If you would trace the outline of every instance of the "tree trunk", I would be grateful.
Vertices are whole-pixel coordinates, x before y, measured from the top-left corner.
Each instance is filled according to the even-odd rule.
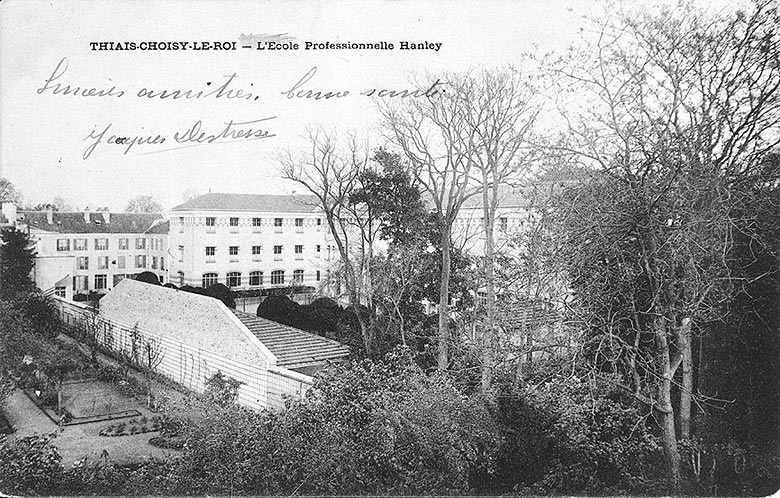
[[[442,231],[442,261],[439,304],[439,333],[438,356],[438,369],[443,371],[448,369],[449,325],[449,307],[448,303],[449,295],[449,285],[451,265],[450,247],[451,229],[451,223],[446,219]]]
[[[671,399],[671,387],[672,383],[670,354],[664,321],[662,318],[656,321],[654,333],[658,350],[658,370],[661,375],[658,387],[658,404],[656,408],[660,413],[662,436],[662,445],[666,462],[668,478],[672,493],[676,493],[680,491],[681,477],[680,469],[681,461],[677,441],[674,416],[674,411]]]
[[[691,322],[690,318],[684,318],[678,332],[678,342],[682,358],[681,363],[682,375],[679,407],[678,412],[678,425],[680,433],[680,439],[684,440],[689,438],[690,434],[691,416],[691,406],[693,383],[693,368],[691,338]]]
[[[486,186],[483,190],[485,244],[485,255],[484,262],[485,266],[486,308],[486,327],[484,327],[482,340],[483,356],[481,386],[483,393],[489,391],[492,386],[492,381],[494,361],[495,321],[495,299],[494,276],[494,242],[493,237],[494,213],[488,199],[488,190]]]

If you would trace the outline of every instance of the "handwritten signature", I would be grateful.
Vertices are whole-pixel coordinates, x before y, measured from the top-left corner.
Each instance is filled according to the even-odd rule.
[[[124,147],[124,155],[128,154],[136,146],[157,146],[165,144],[173,145],[163,149],[148,150],[139,154],[149,154],[163,152],[202,145],[243,142],[273,137],[277,135],[264,128],[260,128],[260,124],[276,119],[276,115],[248,121],[239,121],[229,120],[219,132],[214,133],[203,130],[204,126],[201,120],[198,120],[189,127],[166,136],[159,134],[128,136],[109,132],[114,124],[110,123],[100,131],[95,127],[84,140],[89,142],[82,156],[84,160],[88,159],[100,144],[117,145]]]

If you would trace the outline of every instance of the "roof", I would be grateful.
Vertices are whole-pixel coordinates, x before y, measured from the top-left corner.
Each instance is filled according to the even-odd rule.
[[[255,339],[241,325],[221,301],[210,297],[125,278],[100,300],[100,314],[110,320],[127,327],[137,326],[139,330],[176,340],[188,345],[199,348],[235,361],[264,366],[263,362],[268,360],[267,355],[254,343]]]
[[[158,219],[153,222],[151,226],[147,229],[145,233],[150,234],[168,234],[170,229],[170,223],[168,220]]]
[[[322,363],[328,360],[335,360],[347,357],[350,353],[350,349],[341,343],[321,336],[275,322],[249,313],[233,310],[237,317],[277,358],[277,365],[289,368],[299,368]]]
[[[312,213],[319,205],[318,197],[312,195],[276,195],[252,194],[208,193],[195,198],[175,207],[171,211],[230,211],[265,212]]]
[[[17,218],[19,223],[45,231],[63,233],[146,233],[153,225],[163,220],[161,214],[135,213],[109,213],[109,222],[105,222],[102,212],[89,213],[89,223],[85,219],[85,213],[77,212],[52,212],[53,223],[48,223],[47,211],[20,211]],[[149,232],[152,233],[168,233],[167,232]]]

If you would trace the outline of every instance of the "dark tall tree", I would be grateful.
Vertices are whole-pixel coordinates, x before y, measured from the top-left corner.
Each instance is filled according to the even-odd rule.
[[[31,275],[35,260],[35,252],[28,235],[24,232],[13,229],[6,229],[2,231],[0,250],[0,298],[11,299],[18,295],[32,291],[35,287]]]

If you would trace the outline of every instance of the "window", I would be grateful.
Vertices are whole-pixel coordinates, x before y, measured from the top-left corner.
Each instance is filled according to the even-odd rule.
[[[165,270],[165,262],[164,257],[161,256],[160,259],[160,268],[161,270]]]
[[[501,217],[500,219],[499,217],[500,229],[501,230],[506,231],[507,229],[508,223],[508,219],[505,217]]]
[[[146,249],[146,239],[144,238],[136,238],[136,248],[137,250],[141,250]]]
[[[94,282],[95,286],[94,284],[95,289],[106,289],[107,287],[107,275],[103,274],[99,274],[101,275],[95,275]]]
[[[263,272],[261,271],[252,271],[251,273],[250,271],[249,284],[251,286],[258,286],[263,285]]]
[[[295,283],[297,283],[302,284],[304,280],[304,270],[294,270],[293,281]]]
[[[125,275],[123,274],[117,274],[113,276],[113,286],[116,287],[119,283],[120,282],[125,279]]]
[[[157,269],[158,260],[157,256],[152,256],[152,261],[151,268],[153,269]]]
[[[76,292],[80,291],[84,291],[88,289],[88,276],[73,276],[73,291]]]
[[[118,269],[124,269],[126,264],[125,257],[126,256],[118,256],[117,259],[117,265]]]
[[[238,258],[239,250],[239,246],[229,246],[229,251],[230,261],[232,262],[236,262],[240,259]]]
[[[82,250],[87,250],[87,239],[83,238],[79,238],[81,239],[74,239],[73,242],[73,249],[81,251]]]
[[[262,222],[261,218],[255,217],[253,218],[252,219],[252,226],[254,231],[259,231],[259,230],[261,226],[261,222]]]
[[[80,270],[88,270],[89,266],[88,257],[78,257],[77,260],[77,268]]]
[[[321,279],[321,273],[318,269],[316,272],[316,281],[320,281]]]
[[[260,261],[261,259],[262,246],[256,245],[257,246],[252,246],[252,260],[255,261]]]
[[[146,255],[137,255],[135,259],[135,267],[138,268],[146,268]]]
[[[178,260],[179,262],[183,262],[184,258],[184,247],[183,245],[179,245],[178,248],[179,255]]]
[[[98,264],[98,269],[107,269],[109,266],[109,260],[108,256],[101,256],[97,258]]]
[[[207,288],[213,285],[218,283],[218,274],[216,273],[206,273],[203,275],[202,282],[202,286],[203,288]]]
[[[207,263],[212,263],[216,261],[215,257],[215,253],[216,247],[214,246],[206,246],[205,250],[206,260]]]
[[[275,233],[282,233],[283,219],[284,218],[274,218],[274,221]]]
[[[184,272],[180,271],[177,274],[179,282],[179,287],[184,286],[185,276]]]
[[[321,226],[321,220],[322,222],[321,218],[317,218],[316,224],[317,226]]]
[[[95,250],[107,250],[108,248],[108,239],[106,238],[96,238],[95,241]]]
[[[229,287],[237,287],[241,285],[241,272],[230,272],[227,274],[226,285]]]
[[[274,256],[274,260],[278,261],[282,259],[282,246],[280,245],[275,245],[273,249]]]
[[[57,251],[69,251],[70,249],[70,239],[57,239]]]
[[[129,239],[127,238],[120,238],[118,242],[119,251],[120,250],[127,250],[129,247]]]
[[[297,233],[302,233],[303,231],[303,218],[295,218],[294,223],[296,230]]]
[[[238,227],[239,223],[239,218],[237,217],[230,217],[229,220],[229,226],[234,227]]]
[[[318,258],[320,257],[321,249],[321,245],[316,245],[316,252],[315,257]]]
[[[183,233],[184,231],[184,217],[180,217],[178,218],[179,222],[179,233]]]
[[[303,245],[295,245],[294,250],[296,256],[296,260],[302,260],[303,258]]]
[[[274,285],[280,285],[284,284],[285,279],[284,272],[283,270],[274,270],[271,274],[271,284]]]
[[[215,217],[206,217],[205,219],[205,223],[206,227],[214,227],[215,225]]]
[[[66,296],[66,291],[65,286],[56,286],[54,292],[55,295],[59,297],[65,298]]]

